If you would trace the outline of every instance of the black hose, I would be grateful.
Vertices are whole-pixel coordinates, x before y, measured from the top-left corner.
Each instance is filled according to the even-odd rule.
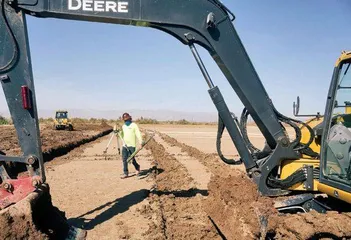
[[[18,56],[19,48],[18,43],[14,34],[7,19],[5,9],[5,2],[7,1],[3,0],[2,3],[1,7],[2,9],[1,14],[5,24],[6,29],[9,35],[11,40],[13,43],[13,54],[10,60],[4,66],[0,66],[0,72],[4,72],[12,68],[17,60],[18,60]]]
[[[299,169],[285,179],[282,180],[273,178],[274,177],[268,177],[267,182],[267,183],[270,187],[283,189],[287,189],[296,184],[299,183],[306,181],[307,178],[305,173],[303,169]]]
[[[314,158],[318,158],[319,154],[313,151],[309,146],[312,142],[315,136],[312,128],[307,124],[301,121],[287,117],[278,112],[272,104],[273,109],[277,116],[278,120],[285,123],[289,125],[294,129],[296,137],[291,143],[295,151],[299,151],[304,154]],[[242,133],[243,138],[252,154],[257,159],[261,159],[268,156],[272,151],[267,145],[263,150],[260,150],[254,146],[251,142],[248,137],[247,128],[247,121],[249,114],[246,108],[244,108],[241,115],[240,122],[239,126]],[[301,130],[294,122],[298,123],[304,126],[309,130],[310,134],[309,141],[305,144],[301,144]]]
[[[244,140],[246,144],[251,152],[251,153],[260,152],[260,149],[256,148],[250,141],[248,137],[247,130],[247,121],[249,113],[248,112],[246,108],[244,108],[240,118],[240,122],[239,126]]]
[[[302,151],[300,152],[306,155],[317,159],[320,158],[320,154],[319,154],[315,152],[309,147],[305,149],[300,150]]]
[[[237,160],[233,159],[228,159],[225,157],[224,156],[221,150],[221,140],[225,126],[220,116],[218,116],[218,127],[216,143],[217,152],[221,160],[227,164],[233,165],[237,165],[242,164],[242,160],[241,159]]]
[[[272,103],[272,106],[274,111],[277,115],[278,119],[280,118],[281,119],[285,122],[285,121],[290,125],[294,127],[295,131],[298,129],[299,135],[299,139],[298,143],[300,146],[294,150],[298,151],[309,148],[309,145],[312,143],[315,136],[313,129],[307,124],[306,123],[299,120],[290,118],[283,115],[279,112],[277,110],[274,106]],[[302,125],[308,129],[310,133],[310,137],[309,140],[306,144],[300,143],[301,137],[301,130],[292,122],[295,122]],[[311,151],[313,152],[313,155],[318,154],[312,151],[314,150],[311,149],[310,151],[306,151],[307,153]],[[296,138],[294,142],[297,140]]]
[[[285,179],[281,180],[282,179],[277,179],[273,177],[268,177],[267,184],[272,187],[274,188],[278,188],[285,189],[289,188],[294,185],[298,183],[301,183],[307,180],[307,177],[304,168],[301,168],[295,171],[295,172]],[[313,168],[313,179],[319,179],[320,168]]]
[[[266,157],[269,156],[272,151],[272,149],[266,144],[264,148],[264,149],[261,150],[255,147],[251,142],[248,136],[247,129],[247,122],[249,114],[246,108],[244,108],[241,115],[240,122],[239,126],[244,140],[246,144],[251,152],[254,158],[258,160]]]

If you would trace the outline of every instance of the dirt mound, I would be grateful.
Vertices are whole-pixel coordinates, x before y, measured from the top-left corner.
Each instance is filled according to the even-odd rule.
[[[174,156],[167,152],[164,146],[152,139],[146,146],[151,152],[155,161],[154,164],[158,171],[154,176],[155,186],[151,192],[149,198],[149,204],[142,209],[141,213],[150,216],[154,219],[153,224],[149,224],[149,229],[145,235],[147,239],[221,239],[216,230],[208,218],[203,205],[204,197],[207,196],[207,191],[202,191],[195,188],[194,180],[190,176],[187,170]]]
[[[206,204],[206,210],[209,215],[219,227],[225,236],[229,239],[238,239],[239,237],[245,239],[258,239],[265,231],[265,225],[268,217],[277,212],[274,208],[272,200],[268,198],[260,197],[255,186],[241,171],[237,170],[232,172],[228,177],[212,176],[209,186],[209,197]]]
[[[206,208],[207,212],[218,226],[219,228],[228,239],[257,239],[266,237],[270,237],[276,239],[317,239],[318,237],[335,238],[351,238],[351,213],[345,213],[329,212],[326,214],[321,214],[314,211],[302,214],[280,214],[273,208],[273,198],[262,197],[258,193],[256,185],[241,172],[237,170],[227,177],[214,176],[209,185],[209,197],[206,204]]]
[[[100,131],[101,130],[111,129],[112,127],[105,122],[101,122],[100,124],[84,123],[80,123],[74,124],[74,129],[78,131],[96,130]]]
[[[18,142],[17,136],[15,130],[12,126],[0,126],[1,135],[0,136],[0,150],[4,152],[5,153],[17,153],[19,154],[21,152]]]
[[[180,148],[182,152],[186,152],[188,155],[197,159],[204,165],[215,175],[219,175],[223,176],[223,174],[227,174],[228,169],[228,165],[224,164],[219,158],[217,154],[213,154],[205,153],[201,151],[194,147],[179,142],[175,139],[165,134],[159,133],[158,133],[162,138],[165,141],[172,146],[176,146]]]
[[[42,149],[44,154],[51,151],[52,149],[56,149],[64,147],[69,145],[76,144],[83,140],[88,139],[101,133],[112,131],[112,127],[108,125],[104,124],[101,125],[97,124],[78,124],[75,131],[70,131],[62,130],[60,131],[52,129],[49,125],[41,125],[41,133],[40,133],[42,145]],[[0,136],[0,150],[4,152],[8,155],[21,155],[21,150],[19,146],[16,132],[14,126],[0,126],[1,135]]]
[[[51,199],[49,191],[49,187],[47,184],[43,184],[40,189],[32,193],[18,203],[0,211],[0,239],[63,239],[67,238],[80,239],[85,239],[86,235],[86,231],[70,226],[67,222],[65,214],[52,205]]]
[[[152,154],[154,159],[154,163],[155,167],[163,170],[157,176],[157,189],[161,191],[175,191],[183,189],[189,187],[189,183],[193,181],[193,179],[189,175],[186,170],[174,157],[167,153],[163,145],[157,143],[156,141],[152,139],[146,148],[150,150]]]
[[[163,139],[170,144],[181,147],[182,151],[186,152],[191,156],[196,158],[209,168],[213,175],[209,184],[209,196],[206,202],[206,211],[218,227],[221,232],[229,239],[262,239],[266,238],[273,239],[318,239],[325,238],[330,239],[351,238],[351,213],[328,212],[327,214],[321,214],[314,211],[302,214],[279,214],[273,207],[273,202],[274,198],[263,197],[258,193],[256,184],[251,181],[244,172],[221,163],[216,154],[206,154],[195,148],[179,142],[175,139],[164,134],[161,134]]]
[[[272,216],[269,220],[268,230],[275,239],[322,239],[320,238],[329,239],[351,239],[351,213],[345,213],[341,214],[336,212],[329,212],[326,214],[321,214],[313,211],[306,214],[285,215],[281,216],[276,215]]]
[[[80,233],[74,232],[78,229],[73,228],[61,221],[65,219],[64,213],[52,206],[50,194],[48,189],[43,191],[40,189],[36,192],[32,193],[16,204],[2,210],[0,214],[0,239],[62,239],[63,234],[71,234],[75,235]],[[73,131],[57,131],[45,125],[41,127],[41,137],[44,160],[48,161],[56,157],[64,154],[78,146],[98,138],[109,133],[113,129],[109,126],[89,125],[90,131],[77,130]],[[0,149],[5,153],[9,155],[21,155],[21,150],[18,144],[16,131],[13,126],[1,126]],[[24,164],[9,163],[5,166],[11,177],[24,176],[28,174]],[[44,184],[43,187],[48,186]]]
[[[41,125],[41,137],[43,156],[45,163],[56,157],[61,156],[78,147],[83,144],[93,141],[111,132],[112,128],[107,125],[97,125],[89,124],[89,128],[94,130],[87,131],[83,130],[67,131],[60,131],[51,129],[48,125]],[[11,156],[22,155],[22,152],[18,144],[17,135],[14,126],[0,126],[1,133],[0,138],[0,154],[13,155]],[[28,173],[24,164],[10,162],[6,162],[6,169],[12,178],[16,178],[18,176],[26,176]]]
[[[32,218],[25,214],[21,213],[16,214],[7,212],[0,214],[0,239],[26,239],[30,240],[39,239],[49,239],[47,235],[40,232],[35,226],[33,222]]]

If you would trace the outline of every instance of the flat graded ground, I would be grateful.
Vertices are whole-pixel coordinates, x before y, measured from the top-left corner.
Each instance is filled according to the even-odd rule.
[[[178,141],[194,147],[200,150],[205,153],[217,153],[216,148],[217,129],[217,125],[143,125],[144,128],[156,130],[167,135],[177,139]],[[226,129],[223,134],[222,141],[222,151],[225,156],[233,157],[237,155],[237,151]],[[264,145],[264,139],[259,129],[255,126],[248,126],[247,129],[249,136],[249,138],[253,145],[261,149]],[[293,136],[293,129],[289,128],[288,129],[289,136]]]
[[[76,226],[89,230],[88,239],[121,239],[133,237],[131,239],[143,239],[142,233],[147,231],[149,220],[138,214],[138,210],[147,200],[148,193],[153,184],[147,177],[151,164],[151,159],[147,150],[141,151],[138,157],[144,170],[144,176],[140,177],[132,176],[135,174],[135,170],[130,164],[129,168],[131,177],[123,180],[120,177],[122,173],[122,162],[119,155],[117,155],[117,144],[115,136],[107,153],[103,154],[111,135],[89,145],[83,152],[76,157],[70,158],[62,163],[53,161],[47,165],[47,180],[51,187],[51,193],[54,205],[58,206],[60,210],[65,211],[70,223]]]
[[[221,239],[204,210],[203,201],[207,196],[207,185],[210,179],[210,172],[196,159],[182,153],[180,148],[169,145],[158,135],[138,154],[137,159],[142,168],[141,176],[134,176],[135,168],[129,164],[130,177],[126,179],[119,179],[122,173],[122,163],[121,156],[117,154],[117,144],[115,136],[106,154],[102,154],[111,136],[109,135],[87,145],[83,152],[72,157],[61,157],[47,164],[47,180],[51,188],[53,204],[66,213],[69,222],[75,226],[88,230],[88,239],[197,239],[200,235],[202,239]]]

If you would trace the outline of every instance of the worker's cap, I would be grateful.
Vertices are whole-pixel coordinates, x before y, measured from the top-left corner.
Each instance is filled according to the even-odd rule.
[[[124,113],[122,116],[122,119],[125,120],[130,120],[132,118],[128,113]]]

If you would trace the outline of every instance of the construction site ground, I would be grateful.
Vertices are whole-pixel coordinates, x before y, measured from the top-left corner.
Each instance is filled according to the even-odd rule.
[[[259,196],[256,187],[245,175],[243,166],[230,166],[225,164],[217,157],[215,147],[217,126],[195,125],[184,126],[168,125],[140,125],[143,130],[147,129],[158,131],[153,140],[138,154],[137,159],[142,169],[140,176],[136,176],[133,165],[129,165],[130,177],[123,179],[119,178],[123,172],[121,156],[117,154],[117,143],[115,137],[106,155],[103,152],[111,136],[106,135],[72,150],[68,153],[53,159],[45,164],[53,204],[66,214],[69,223],[77,227],[88,230],[87,239],[289,239],[312,239],[318,237],[343,237],[351,236],[351,216],[347,213],[340,214],[333,212],[326,214],[312,213],[280,216],[274,208],[272,199]],[[223,137],[223,153],[228,157],[236,156],[236,151],[226,132]],[[257,128],[249,125],[248,130],[250,138],[257,147],[262,147],[264,143]]]

